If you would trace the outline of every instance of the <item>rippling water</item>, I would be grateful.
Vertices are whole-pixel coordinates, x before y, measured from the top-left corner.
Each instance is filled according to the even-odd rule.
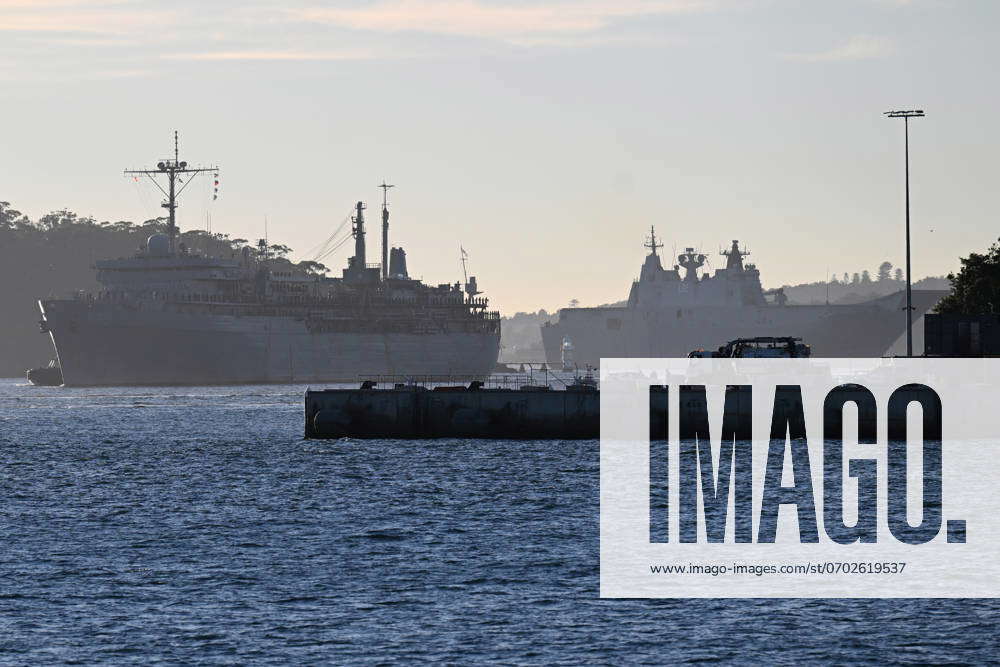
[[[302,387],[71,389],[30,387],[17,380],[0,380],[0,661],[20,664],[63,662],[407,662],[432,659],[458,663],[742,662],[796,664],[818,662],[980,663],[997,660],[1000,601],[898,600],[621,601],[598,599],[598,442],[404,441],[303,441]]]

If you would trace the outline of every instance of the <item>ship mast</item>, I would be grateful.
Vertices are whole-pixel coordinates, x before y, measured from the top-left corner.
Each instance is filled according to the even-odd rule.
[[[467,271],[467,266],[468,254],[464,249],[464,247],[460,246],[461,260],[463,271],[464,289],[469,298],[469,303],[476,296],[482,293],[478,289],[477,281],[475,276],[469,277]]]
[[[389,213],[387,207],[387,190],[396,186],[386,183],[383,178],[383,182],[378,187],[383,189],[383,201],[382,218],[383,222],[382,231],[382,275],[383,281],[388,279],[388,254],[389,250],[388,245]]]
[[[174,158],[165,160],[159,162],[156,169],[141,169],[125,170],[123,174],[134,177],[147,176],[165,196],[166,200],[160,206],[168,210],[168,232],[170,253],[174,254],[177,234],[176,217],[177,201],[180,195],[192,181],[197,174],[204,172],[213,172],[217,174],[219,170],[218,166],[206,167],[188,167],[188,162],[179,160],[179,144],[178,133],[175,129],[174,136]],[[167,175],[167,190],[156,179],[156,175]],[[186,182],[178,177],[182,174],[193,174]],[[180,189],[176,188],[180,181]]]
[[[663,247],[662,243],[658,244],[656,240],[655,231],[654,225],[650,227],[650,236],[648,241],[643,246],[651,250],[651,254],[655,256],[657,255],[657,249]]]
[[[733,240],[732,245],[730,250],[720,252],[720,255],[727,257],[727,270],[744,271],[743,259],[751,254],[748,250],[740,250],[738,240]]]

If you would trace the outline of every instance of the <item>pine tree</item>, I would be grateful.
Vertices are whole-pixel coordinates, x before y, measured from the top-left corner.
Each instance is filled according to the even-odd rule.
[[[881,263],[878,269],[877,278],[879,282],[886,281],[891,278],[892,265],[889,261],[885,261]]]

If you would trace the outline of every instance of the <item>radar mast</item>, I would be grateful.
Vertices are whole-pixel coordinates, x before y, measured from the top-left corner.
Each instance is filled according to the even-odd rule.
[[[743,258],[751,254],[747,249],[740,250],[738,240],[733,240],[731,248],[727,251],[720,252],[720,255],[727,257],[727,270],[744,271]]]
[[[193,180],[196,175],[203,172],[214,172],[216,176],[215,184],[217,193],[219,167],[188,167],[188,162],[179,160],[179,142],[178,133],[175,129],[174,136],[174,158],[160,161],[155,169],[141,169],[125,170],[123,174],[137,178],[146,175],[163,194],[167,198],[160,206],[168,210],[168,226],[169,248],[170,253],[174,255],[177,235],[176,217],[177,201],[180,195]],[[166,190],[154,176],[164,175],[168,178]],[[194,175],[185,181],[178,177],[182,174],[190,174]],[[177,190],[178,180],[182,186]]]
[[[697,270],[705,263],[706,255],[695,252],[695,248],[691,247],[686,247],[684,253],[678,255],[678,264],[686,270],[684,280],[689,281],[697,281]]]
[[[643,245],[650,250],[652,255],[657,256],[657,249],[663,247],[662,243],[658,244],[656,241],[655,231],[655,227],[651,225],[650,231],[650,235],[648,241]]]

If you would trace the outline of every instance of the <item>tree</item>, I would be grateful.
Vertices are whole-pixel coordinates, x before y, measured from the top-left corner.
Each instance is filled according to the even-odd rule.
[[[870,274],[867,270],[863,270],[861,276],[861,283],[868,284],[872,282]]]
[[[19,211],[12,208],[8,202],[0,201],[0,229],[14,229],[22,227],[30,223],[26,216]]]
[[[860,274],[856,272],[852,275],[851,283],[852,285],[856,285],[860,284],[861,281]]]
[[[569,307],[574,308],[578,307],[580,301],[574,298],[575,299],[571,299],[569,303]]]
[[[287,256],[291,252],[291,248],[286,245],[280,244],[271,244],[269,247],[269,252],[272,257],[278,257],[282,258]]]
[[[846,285],[850,283],[850,279],[848,273],[844,271],[842,279],[842,283]]]
[[[109,228],[117,232],[126,233],[131,233],[134,229],[134,224],[129,221],[118,221],[113,223],[109,222],[102,222],[100,226]]]
[[[904,278],[903,270],[900,268],[896,268],[894,275],[894,280],[901,282]]]
[[[891,276],[892,266],[891,262],[885,261],[881,263],[878,269],[877,278],[879,282],[890,280]]]
[[[61,228],[70,228],[78,224],[82,224],[93,223],[93,219],[87,218],[81,218],[75,213],[64,209],[51,212],[43,216],[39,219],[37,224],[42,230],[51,232]]]
[[[838,278],[837,278],[836,274],[832,274],[829,282],[834,285],[839,284]]]
[[[297,263],[295,266],[307,273],[318,275],[323,275],[329,270],[326,266],[318,262],[309,260],[305,260]]]
[[[939,313],[980,314],[1000,312],[1000,238],[984,254],[972,253],[967,257],[960,259],[962,269],[956,274],[952,273],[947,276],[952,288],[952,292],[939,302],[935,310]]]

